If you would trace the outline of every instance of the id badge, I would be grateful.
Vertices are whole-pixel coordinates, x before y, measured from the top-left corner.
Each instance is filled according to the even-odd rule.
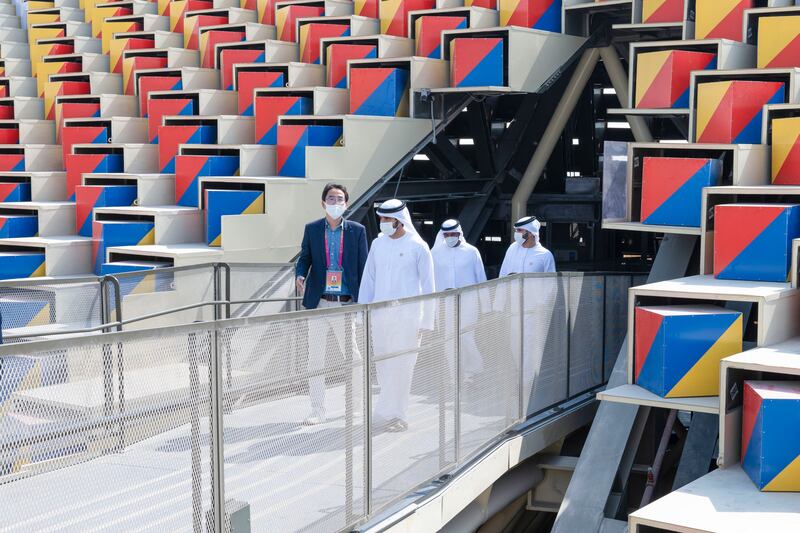
[[[332,293],[340,293],[342,289],[342,271],[328,270],[326,273],[326,283],[325,292]]]

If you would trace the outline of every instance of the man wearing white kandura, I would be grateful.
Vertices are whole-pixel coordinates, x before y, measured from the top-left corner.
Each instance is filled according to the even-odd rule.
[[[438,291],[457,289],[487,281],[480,251],[464,240],[462,228],[457,220],[451,219],[442,224],[432,251],[435,275],[435,284]],[[483,362],[475,338],[474,328],[478,318],[479,306],[477,292],[467,291],[461,295],[459,310],[460,326],[461,368],[464,380],[468,382],[483,369]],[[450,317],[454,311],[448,308],[446,316]],[[488,306],[484,305],[484,311],[488,311]],[[485,298],[481,298],[483,304]]]
[[[374,407],[374,424],[392,432],[402,432],[408,428],[408,410],[413,373],[417,358],[421,331],[434,329],[432,307],[428,302],[414,302],[379,307],[371,311],[372,346],[380,392]],[[417,233],[405,202],[393,198],[381,204],[377,211],[380,221],[381,234],[374,240],[367,259],[359,292],[359,303],[370,303],[435,293],[433,262],[429,248]]]

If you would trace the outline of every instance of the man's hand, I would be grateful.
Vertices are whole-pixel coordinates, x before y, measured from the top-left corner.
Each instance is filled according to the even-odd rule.
[[[304,293],[305,289],[305,277],[299,275],[296,279],[296,290],[301,297]]]

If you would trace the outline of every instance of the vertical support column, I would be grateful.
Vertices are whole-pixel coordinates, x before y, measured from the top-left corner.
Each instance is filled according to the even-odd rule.
[[[224,462],[224,449],[223,392],[221,371],[222,367],[219,351],[219,336],[218,325],[215,321],[211,332],[210,347],[210,379],[211,405],[211,443],[212,475],[212,503],[214,523],[214,532],[219,533],[225,532]]]
[[[609,77],[621,106],[626,107],[630,104],[628,77],[622,65],[617,52],[613,45],[610,45],[599,49],[600,57]],[[631,131],[634,137],[637,142],[652,142],[653,138],[648,126],[643,117],[632,115],[625,115],[631,127]]]
[[[561,99],[554,111],[550,120],[513,196],[511,204],[513,221],[526,215],[528,201],[535,188],[578,101],[595,69],[600,55],[598,49],[590,48],[584,52]]]

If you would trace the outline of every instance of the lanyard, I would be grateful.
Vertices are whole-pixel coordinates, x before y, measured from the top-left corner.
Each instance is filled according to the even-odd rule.
[[[326,269],[330,271],[330,255],[328,237],[328,230],[326,226],[324,234],[326,265]],[[339,258],[338,264],[340,270],[342,268],[343,252],[344,230],[344,221],[342,221],[341,226],[340,240],[339,249]]]

